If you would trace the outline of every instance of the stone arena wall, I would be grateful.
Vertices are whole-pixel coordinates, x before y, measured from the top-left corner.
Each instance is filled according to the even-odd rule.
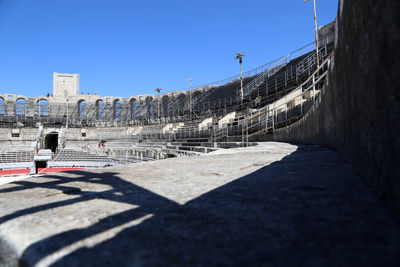
[[[138,103],[145,103],[146,99],[155,101],[160,100],[161,105],[162,99],[166,97],[172,101],[177,100],[178,96],[184,97],[185,104],[189,99],[189,91],[176,91],[176,92],[157,95],[151,95],[151,94],[126,97],[106,96],[102,97],[98,95],[89,94],[85,95],[70,96],[68,99],[63,97],[45,96],[28,97],[23,95],[9,94],[0,94],[0,98],[3,99],[5,107],[5,115],[14,116],[16,115],[17,105],[17,100],[21,99],[25,100],[25,106],[24,115],[29,116],[34,116],[38,114],[38,101],[44,100],[48,102],[48,116],[55,116],[66,113],[66,107],[68,103],[69,115],[76,115],[77,108],[80,102],[84,101],[87,102],[88,110],[100,100],[104,101],[106,110],[108,105],[113,106],[116,101],[121,101],[121,111],[127,110],[126,114],[129,113],[132,101],[138,101]],[[200,90],[195,90],[191,92],[194,96]],[[155,103],[155,108],[157,108],[157,103]],[[61,110],[58,108],[61,107]]]
[[[388,198],[400,219],[400,169],[398,163],[400,151],[400,80],[399,76],[400,64],[400,2],[388,0],[384,1],[362,0],[340,0],[337,24],[337,35],[334,56],[325,87],[318,102],[306,116],[296,123],[284,128],[279,129],[274,132],[273,140],[323,145],[337,150],[345,160],[350,162],[364,179],[378,192],[382,199]]]

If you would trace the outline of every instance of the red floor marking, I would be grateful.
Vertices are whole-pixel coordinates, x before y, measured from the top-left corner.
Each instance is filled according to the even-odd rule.
[[[0,170],[0,176],[5,175],[23,174],[29,174],[29,169],[14,169],[12,170]]]
[[[53,173],[70,171],[77,170],[81,170],[85,168],[39,168],[37,172],[41,174],[46,173]],[[10,170],[0,170],[0,176],[9,175],[10,175],[29,174],[29,169],[14,169]]]

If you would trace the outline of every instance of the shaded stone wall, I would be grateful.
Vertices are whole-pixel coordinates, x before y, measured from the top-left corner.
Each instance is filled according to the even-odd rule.
[[[395,210],[396,214],[400,217],[400,169],[398,164],[400,151],[400,58],[400,2],[389,0],[376,1],[372,0],[341,0],[339,3],[337,40],[334,56],[325,88],[319,102],[302,120],[288,127],[277,130],[274,134],[274,140],[325,145],[338,151],[345,160],[349,161],[366,181],[370,185],[376,190],[383,199],[387,198]]]

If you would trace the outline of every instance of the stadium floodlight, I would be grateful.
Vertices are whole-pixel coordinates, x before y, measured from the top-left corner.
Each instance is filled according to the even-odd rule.
[[[245,52],[241,52],[243,53],[235,53],[237,54],[235,58],[233,59],[237,59],[239,60],[240,68],[240,79],[241,87],[240,91],[241,97],[241,104],[243,104],[243,96],[244,98],[243,89],[243,82],[242,65],[242,59],[244,55],[245,57]]]
[[[160,121],[160,103],[159,96],[157,97],[158,107],[158,118]],[[155,90],[158,94],[161,92],[162,88],[157,87]]]
[[[189,91],[190,107],[190,114],[192,117],[192,102],[191,87],[191,81],[195,78],[190,78],[185,81],[189,82]]]
[[[318,34],[317,19],[316,6],[316,2],[317,1],[313,0],[314,10],[314,16],[315,32],[316,49],[316,56],[317,68],[319,68],[319,50],[318,52],[319,45]],[[305,4],[306,3],[310,0],[304,0]]]

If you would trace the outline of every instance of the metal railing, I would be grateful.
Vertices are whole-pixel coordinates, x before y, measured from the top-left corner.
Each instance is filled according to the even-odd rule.
[[[170,142],[176,140],[183,140],[191,138],[207,138],[212,142],[226,140],[231,136],[241,136],[244,143],[248,141],[249,136],[263,132],[268,132],[277,128],[279,123],[288,122],[290,119],[304,115],[306,111],[305,103],[310,100],[305,95],[311,92],[312,103],[315,103],[316,94],[318,94],[317,89],[321,89],[325,78],[327,74],[327,68],[331,58],[327,58],[315,72],[299,86],[287,94],[301,90],[299,94],[292,94],[290,98],[286,96],[277,101],[282,104],[273,103],[256,110],[241,115],[233,121],[221,128],[214,124],[211,128],[203,130],[196,129],[195,127],[189,127],[173,133],[165,133],[161,131],[148,132],[144,133],[139,133],[138,140],[142,141],[147,140],[165,140],[165,142]],[[299,103],[291,108],[288,107],[288,103],[299,99]],[[299,109],[299,114],[294,115],[289,113],[289,110]],[[281,118],[284,113],[284,119]]]
[[[256,76],[265,72],[271,69],[271,65],[272,65],[283,58],[287,58],[287,63],[296,58],[304,55],[315,50],[315,41],[314,41],[306,45],[287,54],[287,55],[277,59],[245,72],[243,72],[243,78],[249,77]],[[240,79],[240,74],[238,74],[225,79],[212,82],[191,88],[193,90],[215,86],[220,86]],[[335,35],[331,34],[326,36],[324,40],[327,44],[333,41],[334,36]],[[189,89],[187,88],[180,90],[183,91]]]
[[[317,93],[318,95],[323,87],[330,63],[331,58],[329,56],[314,73],[309,78],[293,91],[290,97],[285,96],[283,101],[281,101],[277,106],[276,102],[262,109],[265,111],[266,132],[270,132],[279,127],[279,124],[283,125],[287,125],[290,120],[302,117],[310,107],[315,104]],[[305,103],[312,101],[312,105],[309,105],[306,111]],[[293,103],[292,107],[289,107],[288,103]]]
[[[243,88],[243,95],[246,96],[250,94],[250,93],[264,82],[266,78],[268,78],[276,73],[287,64],[287,58],[286,56],[270,63],[266,71],[252,80],[252,81]]]

